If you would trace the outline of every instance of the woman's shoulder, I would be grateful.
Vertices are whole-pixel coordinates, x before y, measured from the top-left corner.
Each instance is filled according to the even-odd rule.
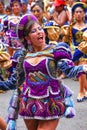
[[[49,49],[53,49],[54,51],[53,52],[57,50],[60,50],[61,47],[61,50],[70,50],[70,48],[69,44],[68,44],[64,42],[56,42],[56,44],[49,44],[46,49],[49,48]]]
[[[61,48],[59,47],[66,48],[70,48],[68,44],[64,42],[58,42],[55,46],[55,48]]]
[[[61,11],[60,15],[64,15],[67,16],[67,13],[65,9]]]
[[[60,42],[56,44],[54,48],[54,49],[53,53],[54,51],[54,56],[56,60],[64,58],[72,59],[72,56],[70,47],[67,43],[63,42]]]

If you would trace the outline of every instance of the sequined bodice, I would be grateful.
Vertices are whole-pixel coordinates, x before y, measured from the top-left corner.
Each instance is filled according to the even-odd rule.
[[[56,66],[55,61],[52,57],[53,56],[52,53],[53,49],[50,49],[50,50],[42,52],[38,52],[37,55],[35,52],[35,56],[33,53],[32,56],[32,57],[34,57],[36,61],[36,64],[33,58],[32,59],[31,61],[30,59],[30,61],[26,59],[25,58],[24,64],[24,68],[26,75],[26,80],[24,90],[25,92],[29,90],[30,91],[29,96],[31,95],[36,97],[38,96],[40,97],[41,95],[45,97],[46,96],[48,95],[48,90],[53,93],[58,93],[56,94],[60,93],[58,91],[59,88],[58,87],[59,85],[57,84],[59,84],[56,76],[57,74]],[[28,54],[28,56],[31,56],[31,54]],[[40,55],[44,55],[42,56],[40,58]],[[32,64],[32,61],[33,60],[34,61]],[[47,55],[49,56],[44,56]]]
[[[82,29],[80,30],[73,28],[72,27],[72,32],[73,42],[74,46],[78,46],[80,42],[81,43],[83,40],[83,33],[86,29],[87,31],[87,28]]]
[[[45,58],[41,60],[38,64],[34,65],[33,65],[30,63],[26,61],[25,60],[24,64],[26,75],[27,82],[28,81],[33,83],[34,81],[35,83],[38,82],[39,84],[39,81],[41,85],[41,82],[45,82],[45,84],[47,80],[48,82],[51,78],[52,79],[53,76],[55,76],[54,79],[56,76],[56,68],[54,63],[52,59],[49,59]],[[54,68],[55,68],[55,70],[51,69]],[[55,75],[52,74],[55,73]],[[55,72],[52,72],[53,71]]]

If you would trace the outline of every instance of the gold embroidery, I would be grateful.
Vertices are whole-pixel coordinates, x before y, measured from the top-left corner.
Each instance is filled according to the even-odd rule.
[[[83,35],[82,37],[83,33],[80,29],[77,33],[76,31],[75,38],[76,36],[76,42],[79,43],[83,41]]]
[[[82,52],[84,53],[82,54],[87,54],[87,30],[83,33],[82,37],[83,35],[83,39],[84,41],[79,44],[78,49]]]

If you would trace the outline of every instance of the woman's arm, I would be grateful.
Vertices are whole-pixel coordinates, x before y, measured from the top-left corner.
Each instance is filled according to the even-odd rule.
[[[0,90],[7,91],[5,90],[15,89],[21,85],[22,85],[25,79],[25,74],[23,66],[23,62],[26,54],[25,51],[21,50],[23,51],[19,50],[17,51],[16,51],[14,55],[14,59],[18,62],[16,66],[15,67],[15,71],[14,71],[12,75],[11,73],[11,77],[6,81],[1,81],[0,84]]]
[[[58,69],[65,73],[66,76],[70,78],[75,77],[81,76],[79,75],[82,74],[86,72],[85,68],[84,70],[84,65],[80,66],[75,66],[72,60],[72,57],[71,50],[68,44],[64,43],[65,42],[61,42],[59,43],[58,43],[54,49],[54,57],[57,65],[57,69]]]
[[[56,23],[60,26],[64,25],[66,21],[67,23],[68,20],[67,15],[65,10],[60,13],[62,14],[59,14],[59,19],[58,16],[58,12],[55,11],[53,14],[53,18]]]
[[[71,61],[73,60],[66,59],[62,59],[58,61],[57,65],[58,69],[59,69],[63,72],[64,72],[67,77],[71,78],[75,77],[79,77],[81,74],[85,74],[84,68],[83,65],[79,66],[74,66],[73,62]]]
[[[16,73],[13,73],[9,79],[5,81],[0,81],[0,90],[7,91],[8,90],[12,90],[16,89],[16,79],[17,81],[16,77]],[[25,76],[24,71],[20,73],[20,77],[21,77],[19,80],[19,87],[22,83],[23,85],[24,79],[25,81]]]

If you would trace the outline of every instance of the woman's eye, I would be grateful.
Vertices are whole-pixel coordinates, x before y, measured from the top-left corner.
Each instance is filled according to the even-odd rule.
[[[43,28],[42,27],[38,27],[38,30],[42,30]]]
[[[32,28],[31,33],[35,33],[35,32],[43,30],[43,28],[41,27],[36,28],[38,29],[33,29]]]
[[[36,29],[34,29],[30,31],[32,32],[30,33],[35,33],[36,31]]]

